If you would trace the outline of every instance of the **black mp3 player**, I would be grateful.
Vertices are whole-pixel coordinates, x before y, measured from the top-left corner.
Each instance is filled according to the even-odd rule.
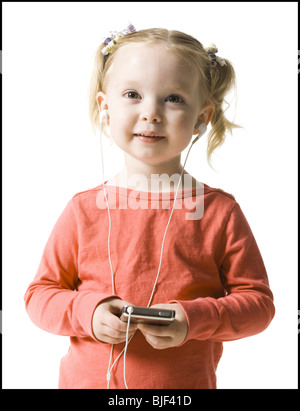
[[[151,324],[163,325],[167,325],[173,322],[175,318],[175,311],[173,310],[154,308],[139,307],[137,306],[124,306],[120,313],[120,319],[127,322],[129,316],[128,309],[130,307],[132,308],[132,313],[129,321],[135,323],[140,322]]]

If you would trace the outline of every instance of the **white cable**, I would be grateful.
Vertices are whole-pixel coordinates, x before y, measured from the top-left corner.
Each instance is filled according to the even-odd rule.
[[[107,377],[108,375],[110,380],[112,370],[116,363],[122,355],[124,353],[125,349],[125,346],[118,356],[114,361],[109,370],[109,367],[108,368]],[[128,346],[132,339],[136,331],[135,331],[133,335],[132,335],[128,341],[127,347]],[[111,361],[110,359],[109,365],[110,365]],[[108,389],[109,387],[109,383],[107,387]],[[112,345],[113,347],[113,344]]]
[[[107,375],[106,373],[107,381],[107,389],[109,389],[110,382],[111,376],[111,369],[112,371],[111,364],[112,358],[114,346],[114,344],[112,344],[111,349],[109,362],[108,366]]]
[[[111,272],[112,288],[112,293],[115,294],[114,275],[111,258],[110,248],[111,226],[111,218],[109,205],[105,186],[104,165],[103,150],[102,145],[103,123],[103,119],[101,119],[100,124],[100,148],[101,156],[102,172],[103,190],[106,203],[107,207],[108,217],[109,223],[108,244],[108,255]],[[109,389],[110,381],[111,377],[111,373],[113,366],[111,368],[112,356],[113,356],[114,344],[112,344],[111,349],[110,356],[107,373],[106,378],[107,376],[107,389]]]
[[[179,187],[181,182],[184,169],[186,162],[192,146],[197,141],[197,137],[191,144],[185,159],[180,176],[175,195],[172,209],[170,215],[165,231],[162,243],[160,258],[160,260],[158,270],[154,284],[150,298],[147,307],[149,307],[153,298],[153,297],[158,279],[160,272],[162,261],[164,244],[166,236],[167,231],[173,214],[177,198],[178,192]]]
[[[108,254],[110,267],[111,271],[112,289],[112,293],[115,294],[114,275],[111,258],[110,247],[111,227],[111,218],[109,205],[105,186],[104,165],[103,153],[102,144],[103,123],[101,120],[100,127],[100,149],[101,153],[102,173],[103,187],[104,195],[107,207],[109,223],[108,244]]]
[[[101,155],[102,173],[103,187],[104,195],[107,207],[109,223],[108,244],[108,254],[111,272],[112,286],[112,291],[115,295],[114,275],[111,258],[110,248],[111,226],[111,219],[110,210],[105,187],[104,165],[103,152],[102,143],[103,123],[103,119],[100,123],[100,147]],[[126,344],[124,348],[120,353],[111,366],[113,354],[114,344],[112,344],[111,349],[108,367],[106,376],[107,378],[107,389],[109,389],[111,374],[113,368],[115,364],[124,352],[126,353],[128,345],[133,337],[134,333],[128,341],[128,331],[127,331],[126,336]],[[124,368],[126,368],[126,356],[125,354],[124,361]],[[124,382],[127,387],[125,372],[124,370]],[[128,307],[131,308],[130,313],[128,320],[130,323],[130,316],[132,311],[132,307]],[[129,324],[126,329],[129,330]]]
[[[174,210],[177,198],[179,187],[181,182],[184,169],[186,163],[191,149],[194,143],[200,138],[200,133],[193,141],[190,146],[183,165],[176,191],[173,205],[163,238],[160,256],[160,260],[158,270],[152,291],[147,307],[149,307],[153,298],[157,282],[159,277],[162,261],[164,244],[167,232]],[[129,313],[127,325],[125,346],[113,363],[111,366],[111,364],[113,353],[114,345],[112,344],[107,374],[107,389],[109,389],[110,382],[112,369],[118,360],[124,352],[124,365],[123,369],[124,377],[124,381],[126,389],[128,389],[126,378],[126,360],[127,348],[135,333],[128,340],[130,321],[132,311],[132,307],[128,307]],[[103,189],[108,212],[109,223],[108,244],[108,254],[111,272],[112,280],[112,290],[113,294],[115,293],[114,276],[111,259],[110,248],[111,224],[111,219],[110,210],[105,187],[104,174],[104,162],[103,158],[102,141],[103,123],[101,120],[100,125],[100,139],[101,157],[102,167]]]
[[[126,379],[126,358],[127,350],[129,342],[128,338],[129,334],[130,321],[132,312],[133,312],[133,308],[131,306],[127,308],[128,316],[127,326],[126,333],[126,341],[124,349],[124,362],[123,369],[124,381],[126,389],[128,389],[128,387]]]

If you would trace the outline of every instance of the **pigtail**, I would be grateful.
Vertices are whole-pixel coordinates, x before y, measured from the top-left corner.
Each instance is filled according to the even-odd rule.
[[[235,73],[232,64],[227,60],[223,61],[227,64],[222,65],[218,64],[212,65],[210,69],[210,95],[215,108],[214,114],[211,119],[211,124],[212,128],[208,134],[207,156],[208,162],[211,167],[211,156],[214,150],[222,145],[225,140],[227,131],[231,134],[234,128],[242,128],[242,127],[228,120],[225,116],[225,111],[229,108],[229,103],[226,102],[225,97],[235,84]],[[228,106],[224,112],[223,108],[225,102]]]

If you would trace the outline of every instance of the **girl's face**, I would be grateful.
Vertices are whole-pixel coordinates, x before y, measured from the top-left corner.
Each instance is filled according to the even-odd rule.
[[[107,86],[106,93],[98,92],[98,103],[101,109],[109,109],[109,122],[111,135],[115,143],[126,153],[125,157],[129,160],[133,158],[149,165],[157,167],[174,161],[174,165],[180,163],[180,154],[189,143],[193,134],[197,134],[196,124],[200,118],[207,122],[208,116],[207,112],[202,106],[198,75],[195,70],[182,59],[165,49],[163,45],[153,45],[136,44],[125,46],[118,50],[114,60],[106,75]]]

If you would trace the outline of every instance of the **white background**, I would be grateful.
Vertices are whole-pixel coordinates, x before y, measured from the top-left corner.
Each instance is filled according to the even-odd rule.
[[[234,194],[249,221],[264,259],[275,300],[276,316],[267,330],[256,336],[224,344],[224,353],[217,370],[218,388],[297,388],[297,382],[297,91],[297,3],[285,2],[224,3],[212,2],[144,2],[16,3],[3,2],[3,388],[57,388],[59,361],[68,349],[68,338],[48,334],[32,324],[24,308],[23,296],[37,269],[46,242],[53,226],[69,199],[77,192],[91,188],[101,183],[99,143],[91,128],[88,115],[88,89],[94,53],[98,45],[110,30],[120,30],[126,27],[129,19],[138,29],[161,27],[184,31],[198,38],[206,46],[215,41],[221,55],[232,61],[237,73],[237,94],[227,115],[245,128],[234,132],[213,158],[215,171],[208,167],[205,156],[206,142],[205,137],[193,148],[187,164],[188,171],[201,181]],[[105,171],[108,178],[117,173],[121,167],[122,155],[117,148],[106,146]]]

